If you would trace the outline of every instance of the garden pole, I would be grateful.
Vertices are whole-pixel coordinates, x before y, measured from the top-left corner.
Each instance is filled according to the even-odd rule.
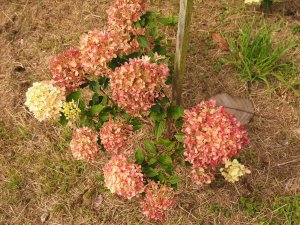
[[[175,64],[172,88],[172,105],[180,105],[181,103],[182,87],[185,75],[186,65],[186,58],[189,45],[189,31],[191,20],[193,0],[180,0],[180,9],[178,25],[177,41],[176,46]]]

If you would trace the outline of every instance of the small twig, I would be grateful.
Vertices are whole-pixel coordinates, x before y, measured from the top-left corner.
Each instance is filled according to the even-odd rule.
[[[275,167],[286,165],[292,163],[300,161],[300,159],[296,159],[286,162],[278,164],[272,167],[272,168]]]

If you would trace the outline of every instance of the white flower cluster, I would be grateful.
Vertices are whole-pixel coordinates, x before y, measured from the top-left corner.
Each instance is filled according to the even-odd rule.
[[[222,168],[220,169],[221,173],[227,181],[233,183],[239,181],[239,177],[243,176],[246,174],[252,173],[251,172],[251,171],[237,161],[237,159],[232,160],[234,161],[227,161],[225,164],[225,168]]]
[[[41,82],[37,82],[33,83],[33,86],[29,88],[26,94],[26,100],[25,104],[28,108],[34,115],[39,121],[43,121],[51,119],[55,119],[60,116],[60,112],[64,102],[65,96],[65,89],[53,85],[52,81],[43,81]]]

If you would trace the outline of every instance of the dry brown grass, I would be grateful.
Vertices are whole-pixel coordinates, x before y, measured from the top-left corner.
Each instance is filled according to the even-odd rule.
[[[67,148],[71,133],[57,124],[38,123],[24,108],[24,93],[33,81],[46,79],[50,77],[48,68],[49,60],[54,54],[71,45],[77,45],[79,35],[95,27],[104,27],[105,14],[109,1],[105,0],[72,0],[51,1],[43,0],[0,0],[0,160],[0,224],[40,224],[40,216],[46,212],[51,213],[47,224],[154,224],[140,214],[137,202],[133,201],[127,202],[113,196],[105,190],[101,181],[101,161],[91,165],[73,161]],[[299,99],[290,93],[270,94],[261,86],[249,89],[239,81],[237,72],[230,67],[224,66],[218,71],[215,66],[217,61],[221,60],[225,53],[219,50],[211,41],[210,32],[236,31],[241,19],[251,21],[254,16],[265,20],[270,24],[281,28],[276,34],[277,41],[294,38],[299,40],[299,34],[292,36],[291,29],[300,23],[295,14],[291,16],[285,16],[280,12],[264,18],[260,12],[251,7],[245,10],[241,1],[222,1],[209,0],[195,3],[192,29],[191,49],[188,59],[188,70],[184,94],[185,107],[189,107],[217,93],[224,92],[234,95],[249,97],[254,103],[257,115],[248,127],[251,141],[251,145],[245,149],[242,157],[247,166],[251,168],[252,174],[238,184],[234,185],[219,181],[208,187],[199,188],[191,184],[187,178],[183,179],[176,205],[171,211],[165,224],[257,224],[260,216],[274,216],[266,205],[279,195],[299,195],[300,177],[300,164],[299,137],[293,130],[300,127],[299,114]],[[240,196],[248,196],[264,202],[266,206],[258,213],[253,216],[241,208],[239,202]],[[178,2],[174,0],[156,2],[152,7],[162,9],[164,14],[178,9]],[[299,46],[291,54],[296,63],[300,61]],[[232,217],[226,217],[224,211],[232,212]],[[226,210],[212,210],[213,205]],[[186,171],[180,171],[184,178],[188,175]]]

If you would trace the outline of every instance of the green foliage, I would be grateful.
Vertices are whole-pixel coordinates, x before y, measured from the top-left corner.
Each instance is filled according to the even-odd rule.
[[[298,224],[300,221],[300,197],[298,196],[281,196],[283,197],[278,197],[271,203],[270,207],[269,207],[276,216],[273,217],[269,222],[272,224],[285,224],[289,225]]]
[[[184,115],[184,108],[181,106],[169,106],[167,110],[168,114],[168,117],[173,119],[176,120],[177,120]]]
[[[275,46],[271,34],[271,30],[264,25],[260,30],[254,32],[251,24],[242,28],[237,38],[228,37],[228,41],[231,52],[231,56],[227,60],[228,63],[234,65],[240,73],[242,81],[246,81],[251,83],[260,82],[264,82],[269,88],[271,81],[277,80],[281,85],[288,89],[294,89],[294,86],[299,83],[299,79],[297,79],[294,67],[290,62],[284,62],[283,58],[294,46],[292,43]]]
[[[144,162],[145,158],[145,156],[142,149],[138,149],[135,154],[136,164],[142,164]]]
[[[252,216],[253,216],[257,213],[261,211],[260,210],[262,204],[261,202],[254,199],[255,198],[241,196],[239,200],[239,206],[249,214]]]

